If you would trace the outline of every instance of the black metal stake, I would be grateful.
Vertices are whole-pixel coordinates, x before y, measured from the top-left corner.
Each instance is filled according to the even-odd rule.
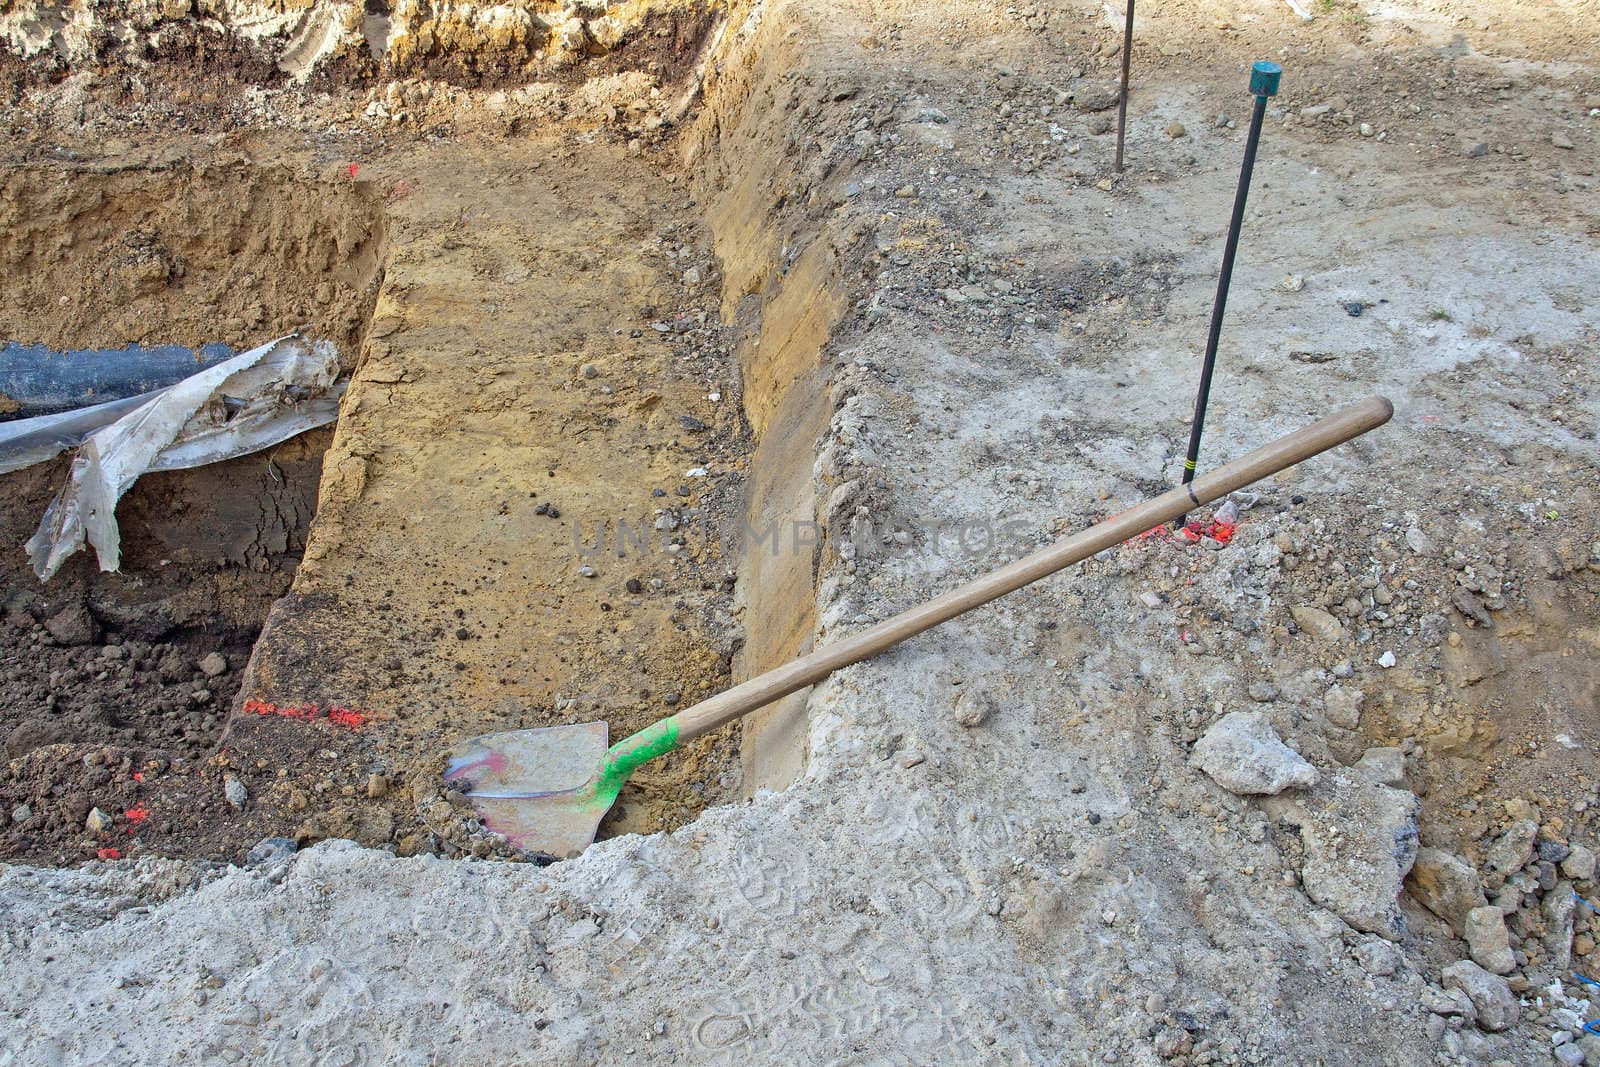
[[[1123,162],[1126,116],[1129,92],[1130,69],[1134,22],[1134,0],[1125,0],[1126,4],[1125,27],[1122,54],[1116,149],[1114,164],[1114,171],[1119,174],[1123,172]]]
[[[1195,477],[1201,437],[1230,282],[1258,144],[1268,101],[1278,90],[1282,68],[1276,63],[1261,61],[1253,65],[1250,81],[1250,91],[1255,97],[1254,106],[1216,293],[1181,482],[1187,486]],[[1184,526],[1187,515],[1178,520],[1178,527]]]

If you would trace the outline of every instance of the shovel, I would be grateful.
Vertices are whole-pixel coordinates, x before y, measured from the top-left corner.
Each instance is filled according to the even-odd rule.
[[[654,724],[608,747],[608,726],[602,722],[495,733],[463,741],[453,752],[444,778],[463,784],[484,825],[526,852],[564,859],[577,855],[592,842],[601,819],[612,806],[622,785],[639,766],[727,723],[819,681],[837,669],[864,660],[934,626],[1031,583],[1386,423],[1394,411],[1388,400],[1375,396],[1272,442],[1227,465],[853,635],[751,679]]]

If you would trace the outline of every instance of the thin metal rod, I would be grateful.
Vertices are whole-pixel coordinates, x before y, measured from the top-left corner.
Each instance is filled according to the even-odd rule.
[[[1269,98],[1265,95],[1256,95],[1255,101],[1221,267],[1195,404],[1181,482],[1187,485],[1195,476],[1203,427],[1228,294],[1260,135]],[[1179,518],[1180,526],[1186,520],[1186,515]]]
[[[1134,23],[1134,0],[1125,0],[1126,4],[1125,27],[1121,61],[1121,72],[1114,171],[1119,174],[1123,172],[1123,162],[1127,107],[1129,95],[1130,70]]]

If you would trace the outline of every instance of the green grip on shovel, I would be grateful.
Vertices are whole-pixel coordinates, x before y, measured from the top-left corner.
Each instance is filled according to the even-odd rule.
[[[618,742],[610,747],[595,782],[594,789],[595,801],[609,807],[626,781],[639,766],[675,749],[678,743],[679,729],[675,716],[669,716]]]

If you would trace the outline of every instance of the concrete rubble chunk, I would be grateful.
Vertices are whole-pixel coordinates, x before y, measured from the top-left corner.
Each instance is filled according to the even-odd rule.
[[[1538,833],[1538,824],[1529,818],[1512,824],[1487,850],[1486,861],[1489,868],[1504,873],[1511,873],[1522,869],[1531,858]]]
[[[1281,740],[1265,716],[1257,712],[1231,712],[1211,726],[1193,748],[1192,762],[1220,785],[1237,795],[1274,795],[1290,788],[1305,788],[1315,785],[1320,778],[1317,770]]]
[[[1497,907],[1486,905],[1471,909],[1466,918],[1464,934],[1472,960],[1491,973],[1502,975],[1510,974],[1515,968],[1515,958],[1509,946],[1508,933],[1503,915]]]
[[[1309,793],[1272,798],[1262,803],[1269,816],[1298,825],[1306,854],[1300,878],[1310,899],[1337,913],[1350,927],[1394,940],[1405,934],[1405,922],[1397,899],[1418,852],[1417,815],[1421,804],[1416,796],[1349,773],[1326,774],[1321,784]]]
[[[1506,980],[1488,972],[1472,961],[1462,960],[1443,969],[1443,977],[1447,988],[1459,989],[1469,997],[1475,1009],[1479,1027],[1487,1031],[1498,1032],[1516,1024],[1520,1014],[1519,1005]]]
[[[1448,924],[1457,936],[1464,936],[1468,914],[1487,903],[1477,871],[1466,860],[1445,850],[1430,847],[1419,849],[1405,886],[1417,901]]]
[[[1544,953],[1553,966],[1563,969],[1568,968],[1572,962],[1577,902],[1574,889],[1569,881],[1561,881],[1545,894],[1541,906],[1545,922],[1545,929],[1543,937]]]

